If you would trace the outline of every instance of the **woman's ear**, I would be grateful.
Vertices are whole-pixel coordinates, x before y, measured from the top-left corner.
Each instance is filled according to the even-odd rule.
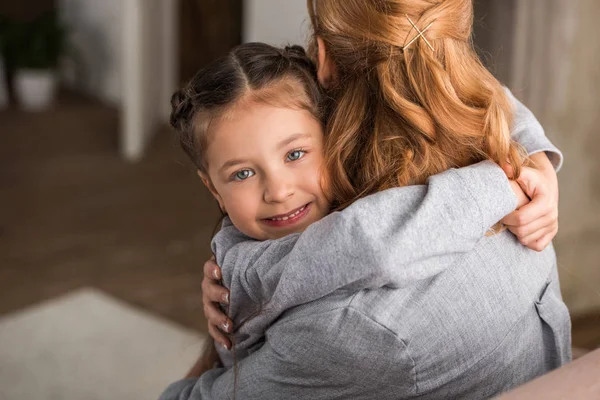
[[[317,77],[319,82],[323,88],[329,88],[335,79],[335,68],[332,60],[327,51],[325,43],[322,38],[317,36]]]
[[[207,187],[210,192],[217,201],[218,202],[221,209],[225,214],[227,212],[226,211],[224,203],[220,195],[219,195],[211,181],[209,176],[197,169],[197,173],[206,187]]]

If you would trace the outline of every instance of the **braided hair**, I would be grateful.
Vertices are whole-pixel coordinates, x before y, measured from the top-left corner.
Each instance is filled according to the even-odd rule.
[[[236,47],[226,56],[216,60],[202,69],[184,86],[172,95],[171,101],[172,111],[170,117],[170,123],[175,130],[182,147],[198,169],[203,172],[207,171],[205,153],[207,145],[207,138],[212,124],[217,123],[226,111],[243,101],[254,101],[279,106],[293,107],[307,110],[320,122],[324,122],[323,94],[317,81],[316,68],[302,47],[297,45],[279,48],[262,43],[246,43]]]

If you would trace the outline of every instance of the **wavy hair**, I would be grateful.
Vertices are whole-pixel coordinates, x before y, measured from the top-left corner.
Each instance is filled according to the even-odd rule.
[[[517,177],[525,160],[522,148],[510,138],[512,107],[503,87],[482,64],[474,50],[471,37],[473,18],[472,0],[307,0],[313,33],[310,51],[315,55],[316,37],[322,38],[336,70],[336,82],[328,91],[333,100],[332,112],[326,126],[325,154],[326,166],[330,173],[331,190],[339,208],[343,208],[359,198],[392,187],[424,183],[428,177],[451,168],[463,167],[483,160],[491,160],[499,164],[510,162]],[[423,34],[434,50],[429,47],[422,37],[407,47],[403,47],[419,34],[412,25],[408,18],[421,30],[432,24]]]

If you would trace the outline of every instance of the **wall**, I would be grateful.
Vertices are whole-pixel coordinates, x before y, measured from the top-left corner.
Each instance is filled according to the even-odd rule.
[[[214,60],[227,54],[231,49],[242,42],[243,9],[243,0],[228,0],[210,1],[188,0],[177,0],[178,4],[177,11],[179,15],[177,31],[178,35],[178,42],[180,50],[178,55],[179,67],[179,82],[186,82],[194,76],[198,70]]]
[[[75,56],[75,60],[71,65],[71,73],[67,73],[70,84],[109,103],[117,104],[121,103],[122,67],[122,52],[123,12],[124,4],[123,0],[57,0],[61,13],[70,30],[70,40]]]
[[[167,120],[170,110],[169,99],[175,88],[177,67],[176,14],[176,0],[59,0],[60,12],[70,30],[69,40],[74,56],[63,71],[68,84],[106,102],[119,106],[123,114],[120,136],[121,152],[128,160],[136,160],[140,158],[153,133]]]
[[[123,52],[122,75],[123,101],[122,108],[123,112],[121,140],[121,152],[128,159],[134,161],[142,157],[144,149],[152,136],[167,120],[170,110],[169,100],[175,89],[176,79],[176,51],[175,22],[177,18],[175,0],[124,0],[123,5],[123,17],[125,21],[122,40]]]
[[[71,30],[71,39],[79,60],[71,69],[77,71],[69,73],[71,84],[105,101],[115,104],[120,104],[122,97],[123,73],[123,57],[121,49],[124,29],[123,14],[129,0],[58,0],[62,15]],[[277,45],[292,44],[305,44],[309,29],[308,14],[305,0],[244,0],[244,41],[262,41]],[[164,0],[168,3],[173,0]],[[146,6],[152,8],[151,4]]]
[[[305,0],[244,0],[244,21],[243,38],[244,42],[260,41],[275,45],[298,44],[305,45],[310,26],[307,9]]]
[[[600,309],[600,212],[600,137],[598,133],[600,125],[600,74],[598,66],[600,62],[600,41],[596,39],[600,36],[600,2],[593,0],[582,0],[575,2],[565,0],[565,4],[573,8],[569,28],[573,33],[569,46],[564,48],[560,42],[549,64],[549,71],[562,72],[557,63],[569,63],[570,67],[546,84],[557,86],[558,96],[544,115],[548,128],[565,155],[565,166],[559,174],[560,194],[560,231],[555,243],[557,251],[564,295],[572,314],[585,314]],[[555,17],[564,20],[567,16],[562,12]]]
[[[564,298],[572,314],[585,314],[600,310],[600,202],[600,138],[598,131],[600,124],[600,72],[600,41],[594,39],[600,36],[600,3],[596,0],[517,0],[518,7],[512,91],[529,106],[543,125],[547,134],[563,152],[565,159],[564,166],[558,175],[560,190],[559,219],[560,228],[554,243],[557,251],[559,270]]]
[[[515,26],[515,0],[476,0],[474,4],[475,19],[474,20],[474,37],[475,45],[482,59],[486,65],[503,84],[509,85],[511,78],[511,56],[513,51],[514,31],[512,28]]]

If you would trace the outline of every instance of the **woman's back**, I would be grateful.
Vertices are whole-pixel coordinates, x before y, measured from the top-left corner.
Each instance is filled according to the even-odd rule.
[[[560,294],[554,251],[551,246],[539,253],[526,249],[510,233],[506,232],[481,240],[473,251],[466,254],[454,265],[438,275],[405,288],[366,290],[356,293],[340,291],[323,299],[290,310],[267,331],[267,342],[282,358],[293,362],[286,374],[290,380],[309,372],[313,377],[314,398],[331,398],[349,396],[353,398],[449,398],[474,399],[485,398],[509,389],[551,370],[570,360],[570,318]],[[306,396],[307,392],[299,388],[298,394]]]

